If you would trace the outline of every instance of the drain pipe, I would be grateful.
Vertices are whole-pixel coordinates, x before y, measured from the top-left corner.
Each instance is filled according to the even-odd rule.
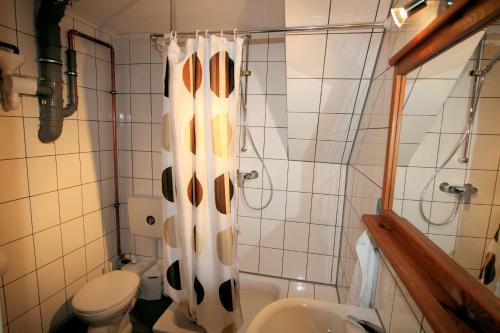
[[[63,108],[64,101],[62,96],[63,86],[62,75],[61,44],[59,23],[64,15],[65,9],[69,0],[58,1],[48,0],[42,0],[37,13],[36,22],[38,53],[38,59],[40,72],[39,79],[39,91],[50,91],[50,94],[39,94],[40,118],[40,126],[38,134],[39,139],[44,143],[49,143],[54,141],[61,135],[63,124],[63,118],[72,114],[77,108],[78,99],[76,89],[76,52],[72,49],[68,49],[66,52],[68,71],[67,69],[68,81],[68,96],[69,102],[67,106]]]
[[[68,44],[69,50],[74,51],[75,37],[83,38],[104,47],[108,48],[110,51],[111,73],[111,90],[110,92],[112,100],[112,138],[113,142],[114,184],[114,200],[115,216],[117,239],[117,253],[120,259],[123,257],[121,248],[120,225],[120,217],[119,182],[118,156],[117,135],[117,127],[116,104],[116,96],[115,63],[115,53],[114,48],[111,44],[85,34],[76,30],[70,30],[68,33]],[[75,76],[75,82],[76,80],[76,74]],[[75,99],[76,98],[76,91],[75,94]],[[76,81],[75,86],[76,88]]]

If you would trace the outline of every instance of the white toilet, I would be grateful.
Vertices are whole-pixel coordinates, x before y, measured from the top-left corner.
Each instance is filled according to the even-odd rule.
[[[153,252],[153,259],[135,264],[127,264],[120,270],[116,270],[106,273],[83,286],[75,295],[72,300],[72,306],[76,315],[89,325],[88,333],[132,333],[132,327],[128,314],[134,305],[138,295],[142,274],[157,262],[157,242],[162,234],[162,215],[161,198],[143,197],[133,197],[128,200],[129,225],[132,233],[149,239]]]

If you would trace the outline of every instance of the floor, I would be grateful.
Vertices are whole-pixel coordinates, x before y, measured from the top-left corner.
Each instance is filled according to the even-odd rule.
[[[338,295],[336,287],[328,285],[310,283],[246,273],[240,273],[242,305],[244,312],[244,319],[247,324],[265,304],[259,304],[252,299],[261,291],[263,285],[272,285],[276,287],[277,294],[270,298],[264,303],[269,303],[281,298],[300,297],[321,300],[338,303]],[[169,297],[162,297],[162,299],[157,301],[147,301],[138,299],[131,313],[131,320],[135,333],[147,333],[152,332],[152,327],[170,305],[171,301]],[[54,331],[58,333],[68,332],[77,333],[86,333],[88,326],[75,316]]]

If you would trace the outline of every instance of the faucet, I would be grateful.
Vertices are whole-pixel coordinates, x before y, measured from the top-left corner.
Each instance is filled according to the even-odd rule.
[[[237,172],[237,182],[239,187],[242,187],[245,180],[249,180],[258,178],[259,174],[258,171],[254,170],[253,170],[250,172],[243,172],[238,169]]]
[[[363,330],[368,333],[385,333],[385,332],[384,328],[362,319],[356,317],[351,315],[346,316],[346,320],[355,326]]]
[[[446,182],[442,182],[439,187],[441,191],[448,193],[456,194],[462,197],[463,203],[467,204],[470,203],[471,197],[472,195],[477,193],[478,189],[471,184],[467,183],[462,186],[458,185],[451,185]]]

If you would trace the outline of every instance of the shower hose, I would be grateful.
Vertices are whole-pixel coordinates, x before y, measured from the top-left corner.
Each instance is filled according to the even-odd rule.
[[[476,112],[480,95],[483,85],[486,76],[493,66],[496,61],[500,58],[500,52],[497,52],[495,56],[479,74],[479,81],[477,84],[477,91],[469,112],[469,117],[465,128],[460,138],[448,156],[434,172],[425,185],[421,193],[419,203],[419,209],[421,217],[429,224],[435,226],[443,226],[452,222],[458,214],[458,211],[463,200],[463,195],[459,194],[456,199],[454,207],[450,215],[444,220],[436,223],[426,216],[423,207],[424,198],[427,192],[429,187],[433,182],[437,176],[454,156],[472,130],[473,122]]]
[[[273,195],[274,191],[272,180],[269,172],[266,166],[262,157],[258,151],[254,142],[253,138],[249,129],[246,123],[244,126],[252,147],[257,157],[261,163],[266,174],[270,185],[270,193],[269,197],[265,203],[260,207],[254,206],[249,203],[246,196],[245,189],[245,179],[243,179],[242,184],[242,195],[245,202],[248,207],[254,210],[262,210],[269,206],[272,200]],[[244,107],[246,108],[246,104]]]

